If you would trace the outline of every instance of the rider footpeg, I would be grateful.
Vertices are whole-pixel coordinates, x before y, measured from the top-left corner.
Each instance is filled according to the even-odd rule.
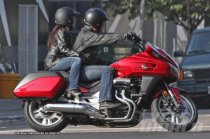
[[[80,100],[80,96],[82,93],[77,89],[73,89],[71,90],[67,90],[66,93],[66,98],[69,99],[75,99]]]

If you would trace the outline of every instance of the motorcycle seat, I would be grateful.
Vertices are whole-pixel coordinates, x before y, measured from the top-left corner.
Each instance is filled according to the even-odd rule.
[[[80,83],[79,81],[79,86],[82,87],[87,88],[85,89],[90,89],[96,86],[100,83],[100,81],[86,82],[81,81]],[[60,74],[64,77],[66,81],[70,81],[69,80],[68,78],[70,73],[68,72],[63,71],[59,71]]]
[[[92,82],[80,82],[79,85],[81,87],[83,87],[87,89],[90,89],[96,86],[101,82],[99,81],[96,81]]]

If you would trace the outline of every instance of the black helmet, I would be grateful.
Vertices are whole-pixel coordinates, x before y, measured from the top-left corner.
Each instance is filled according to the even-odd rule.
[[[77,12],[73,9],[68,7],[63,7],[61,8],[60,8],[56,11],[55,16],[55,22],[56,24],[65,25],[70,24],[68,23],[72,22],[72,17],[81,14]]]
[[[88,25],[96,28],[100,28],[105,21],[109,20],[107,15],[105,11],[99,8],[92,8],[88,10],[85,14],[85,16],[84,23]]]

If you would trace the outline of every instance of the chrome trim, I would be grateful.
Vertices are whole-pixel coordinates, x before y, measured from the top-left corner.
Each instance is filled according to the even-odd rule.
[[[118,82],[123,82],[129,84],[131,83],[131,79],[129,78],[123,78],[118,77],[117,79],[116,77],[113,81],[113,84],[116,84]]]
[[[89,104],[79,103],[60,104],[47,104],[45,105],[43,110],[46,111],[58,112],[75,113],[79,113],[86,114],[95,118],[100,119],[107,121],[116,122],[130,122],[133,118],[135,114],[137,108],[136,105],[133,100],[130,99],[125,96],[125,90],[122,90],[120,93],[121,96],[120,97],[118,96],[119,94],[117,90],[116,89],[115,96],[117,99],[118,100],[128,106],[128,111],[126,115],[126,116],[119,118],[107,118],[96,109],[90,105]]]
[[[169,95],[171,98],[174,104],[177,109],[181,106],[180,105],[177,101],[173,93],[166,83],[164,82],[166,88],[168,93],[169,93]]]
[[[129,108],[128,112],[126,116],[121,118],[107,118],[103,119],[106,121],[119,122],[130,122],[133,118],[135,114],[136,110],[136,105],[133,101],[133,100],[130,99],[125,96],[125,92],[124,88],[121,92],[122,98],[118,99],[120,98],[117,96],[118,93],[116,89],[115,95],[118,100],[122,102],[122,99],[124,103],[126,100],[126,104]],[[130,109],[131,103],[133,107],[133,109]],[[132,112],[132,116],[131,114]]]
[[[79,104],[47,104],[44,106],[44,110],[48,111],[59,112],[74,113],[79,113],[86,114],[95,118],[100,119],[104,119],[105,117],[105,115],[101,114],[100,113],[98,110],[91,106],[87,104],[81,104],[77,103]]]
[[[117,96],[119,95],[117,95],[118,93],[116,89],[115,96],[120,102],[121,102],[127,105],[128,107],[128,112],[126,116],[121,118],[105,118],[105,120],[124,120],[129,118],[129,116],[131,113],[132,108],[130,104],[125,100]],[[121,92],[124,93],[126,92]]]

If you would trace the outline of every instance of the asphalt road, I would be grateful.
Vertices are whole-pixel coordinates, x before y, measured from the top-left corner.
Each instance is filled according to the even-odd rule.
[[[56,135],[1,135],[0,138],[3,139],[45,139],[59,139],[57,138],[64,139],[209,139],[210,133],[210,132],[203,132],[195,133],[191,132],[187,133],[176,133],[158,132],[117,132],[113,133],[107,132],[106,133],[102,132],[103,133],[64,133]]]
[[[64,130],[59,133],[38,133],[34,131],[23,121],[18,123],[7,125],[0,125],[0,139],[36,139],[74,139],[78,138],[79,139],[138,139],[160,139],[164,138],[171,139],[209,139],[210,137],[210,111],[203,111],[199,112],[199,118],[197,123],[194,128],[190,131],[185,133],[172,133],[167,131],[161,127],[155,122],[157,121],[152,120],[150,115],[146,114],[144,114],[144,118],[142,122],[136,126],[131,128],[100,128],[88,125],[80,125],[76,126],[70,125],[64,129]]]

